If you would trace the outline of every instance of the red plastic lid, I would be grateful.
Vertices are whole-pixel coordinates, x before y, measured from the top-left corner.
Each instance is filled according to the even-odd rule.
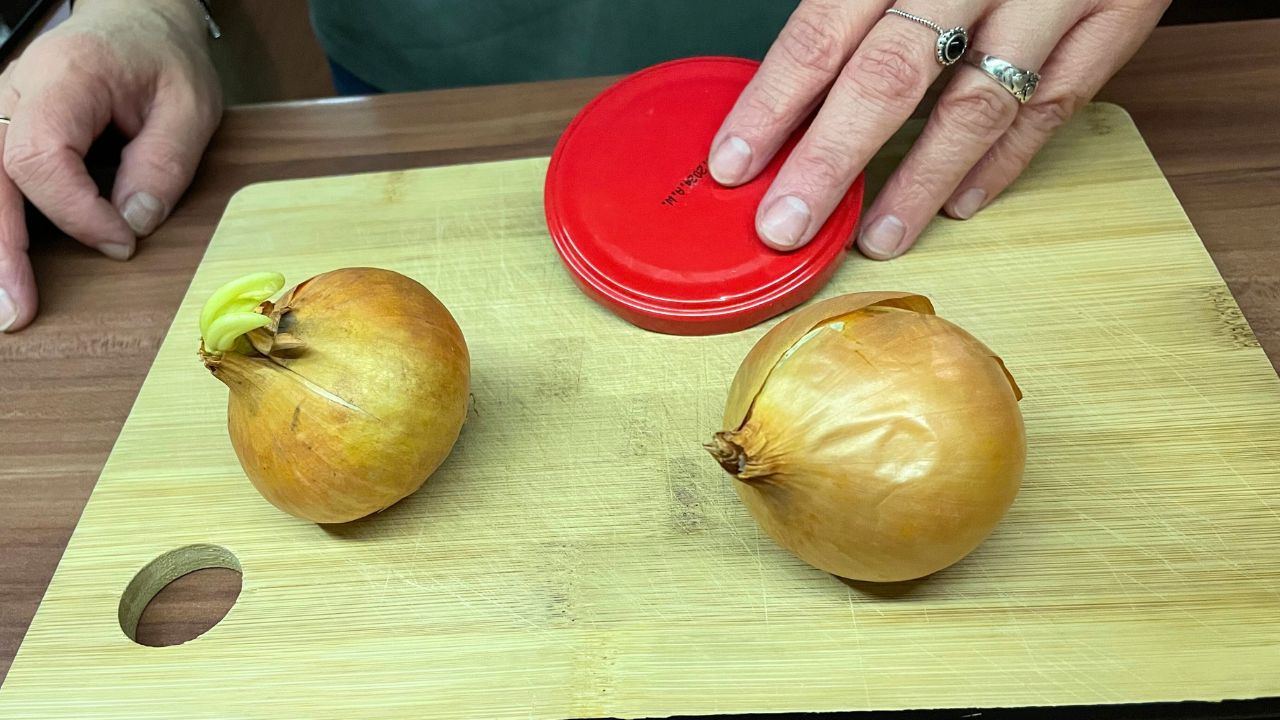
[[[637,72],[611,86],[581,110],[560,139],[548,168],[544,200],[548,227],[560,255],[577,283],[587,294],[636,326],[659,332],[684,335],[705,335],[742,330],[808,300],[832,276],[845,254],[861,209],[863,182],[861,174],[823,228],[806,247],[786,253],[770,249],[757,238],[754,222],[759,202],[804,128],[797,132],[756,180],[732,189],[721,185],[708,174],[706,161],[713,136],[759,64],[751,60],[709,57],[672,61]]]

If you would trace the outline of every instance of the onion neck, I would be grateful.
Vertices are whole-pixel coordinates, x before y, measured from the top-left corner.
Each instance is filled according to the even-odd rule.
[[[233,390],[247,387],[253,384],[257,373],[271,370],[271,363],[252,350],[247,354],[233,351],[217,352],[207,351],[202,344],[200,355],[202,362],[215,378]]]
[[[718,432],[713,437],[711,441],[703,446],[720,465],[724,470],[735,477],[739,477],[748,464],[749,459],[743,447],[734,441],[734,433],[726,432]]]

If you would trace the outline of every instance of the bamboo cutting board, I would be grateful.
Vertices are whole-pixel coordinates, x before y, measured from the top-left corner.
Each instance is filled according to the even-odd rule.
[[[1280,383],[1128,117],[1114,106],[1093,105],[1062,131],[1013,190],[972,222],[937,221],[916,251],[888,264],[851,257],[822,296],[868,289],[916,290],[1003,355],[1022,386],[1030,452],[1023,493],[994,536],[967,560],[924,581],[879,587],[844,583],[798,562],[760,533],[701,444],[717,427],[732,372],[766,327],[709,339],[662,336],[632,328],[590,302],[573,285],[554,254],[542,217],[543,159],[257,185],[232,200],[115,448],[0,694],[0,715],[7,718],[330,717],[537,718],[1123,702],[1280,696]],[[281,270],[293,281],[350,264],[386,266],[422,280],[453,310],[473,351],[474,409],[453,456],[422,491],[378,517],[326,530],[281,514],[258,496],[237,466],[225,430],[225,389],[196,360],[198,309],[216,285],[250,270]],[[239,567],[244,590],[224,621],[193,642],[163,649],[136,645],[124,632],[155,589],[173,576],[206,565]],[[891,164],[905,149],[900,140],[881,159]]]

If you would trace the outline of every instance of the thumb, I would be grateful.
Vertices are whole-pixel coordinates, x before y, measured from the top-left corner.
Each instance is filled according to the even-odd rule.
[[[0,165],[0,333],[16,331],[28,325],[36,315],[38,300],[33,270],[27,253],[28,245],[24,199],[20,191],[4,169]],[[11,70],[6,68],[4,77],[0,77],[3,88],[0,94],[6,107],[10,107],[15,95],[7,83]],[[9,126],[0,123],[0,156],[3,156],[3,144]]]
[[[149,235],[166,219],[191,181],[215,125],[210,113],[195,99],[165,99],[158,95],[139,132],[124,148],[113,189],[113,202],[138,237]]]

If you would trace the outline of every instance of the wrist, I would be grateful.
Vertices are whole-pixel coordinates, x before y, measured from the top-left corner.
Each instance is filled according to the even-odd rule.
[[[82,19],[87,16],[99,16],[104,18],[117,20],[125,17],[136,17],[141,15],[161,21],[173,31],[184,36],[199,38],[204,37],[208,31],[203,8],[197,0],[74,0],[72,19]]]

